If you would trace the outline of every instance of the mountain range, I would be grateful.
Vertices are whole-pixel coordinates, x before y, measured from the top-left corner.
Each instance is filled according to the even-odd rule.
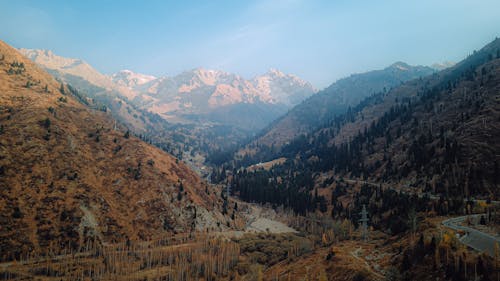
[[[497,264],[498,205],[500,176],[500,101],[500,39],[496,39],[455,65],[412,66],[399,61],[385,68],[342,78],[317,94],[310,84],[296,77],[274,70],[250,80],[222,71],[194,69],[172,77],[156,77],[126,70],[104,76],[82,60],[59,57],[48,51],[17,50],[0,41],[0,255],[2,279],[38,279],[229,280],[307,279],[315,275],[320,280],[447,280],[494,280]],[[238,143],[254,132],[259,132],[243,146]],[[206,166],[188,167],[192,160]],[[210,181],[201,180],[202,172]]]
[[[63,81],[72,85],[83,91],[94,95],[104,93],[126,99],[137,108],[159,115],[171,123],[197,123],[204,122],[228,125],[254,130],[260,129],[295,105],[296,105],[316,92],[311,84],[295,76],[272,69],[267,73],[249,80],[238,75],[216,70],[208,70],[199,68],[184,72],[173,77],[156,77],[124,70],[108,76],[100,73],[91,66],[82,60],[62,57],[45,50],[19,49],[23,54]]]
[[[251,127],[260,128],[289,109],[314,93],[313,86],[293,75],[286,75],[276,70],[272,70],[265,74],[250,80],[246,80],[240,76],[220,71],[200,69],[195,69],[180,74],[172,78],[162,78],[151,81],[139,87],[133,88],[140,94],[134,99],[135,103],[172,121],[181,118],[188,120],[203,116],[210,121],[225,122],[222,120],[237,121],[231,124],[236,126],[239,121],[244,127]],[[253,117],[261,115],[250,112],[250,116],[238,115],[246,107],[251,111],[258,110],[259,106],[265,108],[267,112],[274,113],[260,123],[255,124],[251,123]],[[234,110],[234,114],[229,114],[228,118],[217,118],[216,116],[223,113],[227,115]]]
[[[133,88],[144,84],[156,79],[156,77],[151,75],[136,73],[130,70],[122,70],[110,76],[110,77],[113,82],[118,85],[120,85],[124,87]]]
[[[372,95],[379,93],[385,93],[407,81],[423,77],[436,72],[434,68],[423,66],[411,66],[402,62],[397,62],[385,68],[358,74],[353,74],[346,78],[340,79],[328,87],[307,99],[273,122],[258,135],[245,149],[241,149],[238,153],[239,157],[244,157],[246,153],[254,154],[258,154],[261,149],[267,150],[270,148],[277,149],[283,145],[288,143],[300,134],[306,134],[318,127],[323,125],[336,116],[344,113],[364,99]]]
[[[118,130],[109,112],[91,109],[93,102],[90,98],[84,104],[69,86],[62,85],[49,74],[8,45],[0,40],[0,171],[0,245],[3,259],[18,259],[22,255],[41,253],[46,254],[55,249],[77,249],[91,240],[105,243],[137,239],[150,239],[159,235],[213,227],[215,222],[225,220],[218,210],[222,200],[214,193],[209,193],[199,176],[186,165],[158,148],[144,142],[125,131]]]
[[[297,135],[290,134],[287,142],[272,149],[260,138],[261,145],[249,145],[240,151],[244,156],[236,155],[236,169],[269,160],[273,165],[269,172],[260,171],[268,176],[279,178],[279,185],[284,189],[276,188],[276,179],[269,179],[269,191],[263,191],[257,183],[249,194],[245,189],[246,200],[255,201],[253,195],[274,194],[270,197],[263,196],[265,202],[270,198],[282,198],[277,192],[299,192],[311,196],[313,189],[329,187],[335,195],[343,178],[359,180],[371,186],[387,186],[391,189],[408,191],[414,194],[428,192],[448,200],[457,200],[438,212],[459,212],[463,205],[463,197],[499,198],[498,184],[500,180],[499,154],[500,147],[496,141],[500,136],[500,108],[498,103],[500,79],[500,39],[496,39],[457,64],[438,72],[421,67],[419,71],[431,73],[369,96],[343,113],[339,113],[320,125],[310,126],[308,132]],[[391,72],[410,68],[399,63],[383,70]],[[310,206],[315,203],[304,204],[303,200],[297,200],[296,207],[311,211]],[[286,116],[304,106],[311,100],[321,97],[320,93],[295,108]],[[246,187],[248,175],[240,172],[241,180]],[[258,171],[249,177],[260,179]],[[330,87],[341,86],[340,81]],[[356,80],[354,74],[349,80]],[[315,120],[322,120],[319,114]],[[350,190],[351,195],[357,191]]]

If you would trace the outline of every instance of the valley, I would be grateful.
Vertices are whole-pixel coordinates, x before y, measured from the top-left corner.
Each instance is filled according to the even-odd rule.
[[[205,161],[220,162],[220,158],[224,151],[232,150],[255,134],[267,124],[301,101],[315,93],[315,89],[307,82],[294,75],[286,74],[274,69],[252,79],[247,80],[238,75],[216,70],[210,70],[199,68],[184,72],[173,77],[158,77],[136,73],[126,70],[110,75],[100,73],[86,62],[79,59],[61,57],[48,50],[20,49],[20,52],[48,71],[57,79],[70,85],[75,93],[86,102],[91,101],[92,105],[110,112],[121,125],[145,141],[152,143],[180,159],[184,159],[193,167],[201,169]]]
[[[23,1],[16,16],[29,24],[29,33],[20,22],[0,32],[0,50],[0,280],[81,281],[108,280],[151,281],[371,281],[441,280],[446,281],[500,281],[500,39],[485,32],[479,39],[462,25],[460,41],[447,22],[446,29],[437,19],[457,22],[450,14],[465,3],[432,7],[441,13],[438,18],[428,8],[396,13],[401,7],[379,3],[361,14],[358,5],[272,1],[265,3],[199,3],[184,9],[185,3],[101,3],[41,3]],[[428,22],[407,17],[421,10],[429,12]],[[462,19],[486,26],[497,18],[486,21]],[[103,20],[116,23],[110,32]],[[431,30],[450,33],[438,38]],[[0,23],[9,14],[0,12]],[[0,3],[0,8],[19,5]],[[43,33],[53,24],[59,28]]]

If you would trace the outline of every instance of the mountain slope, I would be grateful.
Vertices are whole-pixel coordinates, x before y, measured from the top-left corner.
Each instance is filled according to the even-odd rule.
[[[207,70],[200,68],[184,72],[173,77],[156,77],[124,70],[109,76],[100,73],[87,63],[79,59],[67,58],[56,55],[50,51],[31,49],[20,49],[21,53],[46,69],[57,78],[75,87],[93,98],[108,99],[104,101],[110,103],[109,99],[116,99],[124,103],[133,100],[139,111],[144,110],[161,116],[170,122],[183,123],[203,120],[207,122],[215,122],[222,125],[236,124],[242,128],[247,128],[247,124],[256,124],[252,129],[263,127],[290,108],[316,92],[310,84],[293,75],[286,74],[273,69],[263,75],[247,80],[237,75],[217,70]],[[264,104],[275,112],[261,122],[255,122],[245,117],[239,125],[239,116],[232,114],[227,121],[210,117],[226,115],[235,104],[238,108],[245,107],[247,111],[252,109],[256,103]],[[122,112],[114,112],[115,116],[141,131],[147,130],[147,125],[138,124],[128,115]]]
[[[68,88],[64,88],[47,73],[5,43],[0,41],[0,244],[3,259],[17,258],[30,252],[44,252],[67,247],[78,248],[90,240],[105,242],[148,239],[158,235],[209,227],[223,217],[215,210],[220,202],[219,196],[207,194],[199,177],[186,166],[158,149],[122,132],[113,130],[114,121],[105,113],[88,109],[72,96]]]
[[[462,214],[467,205],[472,208],[474,203],[466,202],[469,197],[497,200],[500,196],[498,185],[500,181],[500,145],[496,140],[500,138],[500,39],[496,39],[455,66],[423,78],[410,81],[385,93],[381,93],[367,99],[346,113],[331,120],[322,127],[295,139],[276,153],[268,156],[283,159],[268,171],[259,171],[254,173],[240,172],[234,178],[234,189],[246,200],[289,206],[300,212],[317,210],[319,204],[322,213],[328,210],[325,203],[329,202],[335,214],[344,209],[337,200],[349,192],[355,205],[353,213],[357,213],[363,203],[370,207],[370,214],[378,212],[379,218],[384,220],[378,201],[383,191],[388,198],[402,198],[401,207],[408,206],[408,194],[419,194],[422,200],[430,201],[429,197],[421,195],[428,192],[440,199],[433,204],[422,202],[415,205],[422,210],[431,209],[440,214]],[[347,190],[345,180],[364,183],[362,190]],[[403,207],[399,219],[408,215],[408,208]],[[405,191],[405,196],[394,191]],[[416,202],[420,198],[415,196],[412,202]]]
[[[57,80],[71,85],[71,92],[80,97],[80,100],[91,103],[93,107],[109,112],[117,122],[117,126],[125,130],[129,130],[134,134],[142,137],[171,153],[181,157],[185,145],[174,140],[176,135],[185,135],[189,137],[193,134],[186,128],[174,128],[160,116],[138,107],[129,100],[136,95],[131,86],[140,85],[155,78],[151,76],[134,73],[130,71],[122,71],[113,76],[109,77],[100,73],[87,63],[79,59],[61,57],[49,51],[43,50],[21,49],[19,51],[53,76]],[[199,146],[194,149],[199,150]]]
[[[111,113],[118,122],[118,126],[122,125],[133,133],[201,169],[205,158],[216,152],[233,148],[267,125],[273,120],[285,113],[287,109],[315,92],[311,85],[295,76],[284,74],[275,70],[251,80],[246,80],[236,75],[220,71],[197,69],[185,72],[173,77],[155,77],[126,70],[107,76],[101,74],[82,60],[60,57],[49,51],[21,49],[20,51],[45,69],[58,80],[70,84],[80,97],[91,102],[94,107]]]
[[[314,128],[323,124],[332,118],[336,115],[344,113],[348,108],[357,104],[363,99],[373,94],[389,90],[391,88],[397,86],[406,81],[427,75],[435,71],[431,68],[422,66],[410,66],[401,62],[397,62],[382,70],[377,70],[359,74],[354,74],[346,78],[341,79],[334,83],[330,86],[314,95],[292,109],[284,116],[263,131],[262,136],[252,143],[255,144],[278,147],[291,140],[297,135],[308,132]]]
[[[81,59],[68,58],[56,55],[51,50],[25,49],[19,49],[20,53],[21,53],[36,63],[42,66],[54,75],[61,78],[65,82],[69,84],[75,85],[82,82],[82,79],[90,83],[89,88],[93,85],[95,87],[102,88],[101,90],[109,91],[114,90],[129,98],[133,97],[134,93],[127,88],[114,83],[110,78],[100,73],[90,65]],[[86,92],[93,92],[87,89]]]
[[[118,121],[138,134],[142,134],[154,127],[164,128],[166,124],[159,124],[154,118],[150,118],[147,112],[141,110],[132,104],[129,100],[137,94],[119,78],[126,79],[125,75],[129,75],[130,83],[134,84],[133,79],[136,78],[147,79],[152,77],[136,75],[129,72],[124,72],[114,78],[103,75],[86,62],[80,59],[62,57],[55,54],[49,50],[27,49],[19,49],[19,52],[36,63],[43,68],[58,80],[65,83],[69,84],[82,95],[90,98],[107,107]]]

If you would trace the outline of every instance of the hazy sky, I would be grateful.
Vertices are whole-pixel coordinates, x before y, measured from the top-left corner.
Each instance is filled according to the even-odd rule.
[[[170,76],[197,67],[235,72],[247,78],[266,72],[270,68],[276,68],[288,73],[293,73],[311,82],[318,88],[323,88],[338,79],[350,74],[384,67],[396,61],[404,61],[411,64],[430,64],[446,60],[459,61],[474,49],[478,49],[500,34],[500,0],[477,0],[359,1],[313,0],[211,1],[86,1],[42,1],[0,0],[0,39],[16,47],[50,49],[59,55],[83,59],[102,72],[109,73],[124,69],[150,74]]]

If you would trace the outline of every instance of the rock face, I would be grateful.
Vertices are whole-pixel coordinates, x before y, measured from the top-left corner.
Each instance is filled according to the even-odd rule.
[[[91,109],[76,98],[70,88],[61,86],[52,76],[24,57],[15,49],[0,41],[0,247],[1,259],[18,258],[32,251],[39,252],[48,251],[52,248],[78,248],[90,240],[106,242],[149,239],[155,236],[211,226],[223,218],[217,210],[221,203],[218,195],[205,193],[205,187],[196,173],[170,155],[128,134],[113,129],[114,121],[108,113]],[[196,216],[197,212],[210,215]]]

